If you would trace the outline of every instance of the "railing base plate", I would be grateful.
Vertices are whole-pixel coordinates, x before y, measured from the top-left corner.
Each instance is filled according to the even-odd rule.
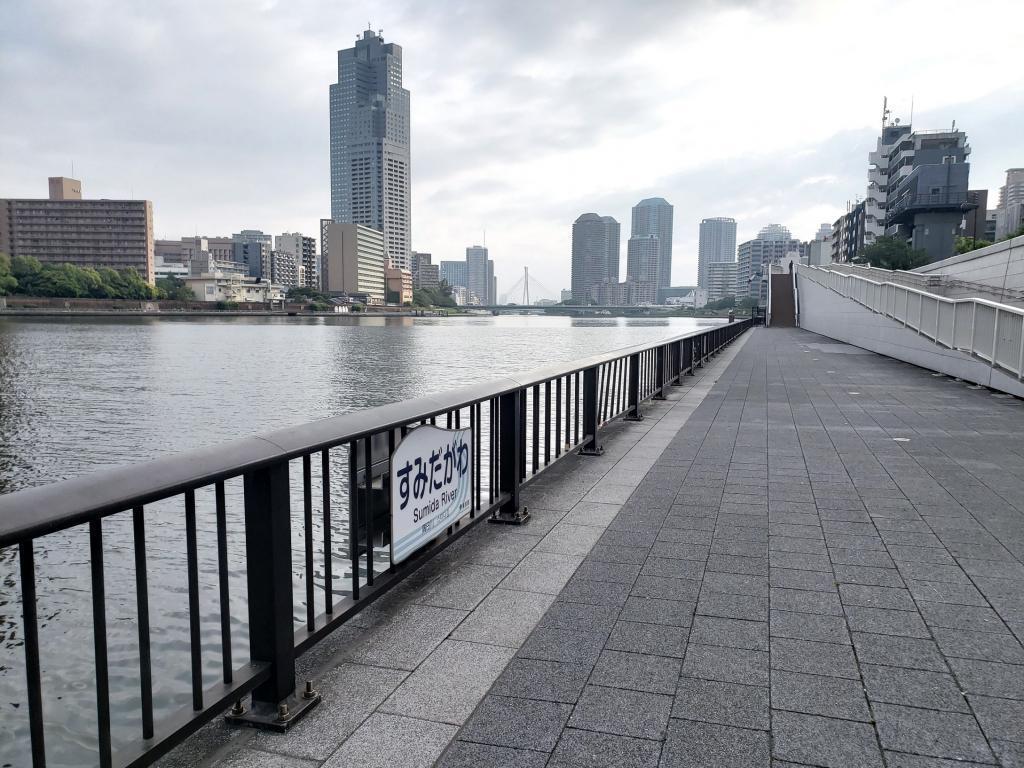
[[[288,730],[321,702],[321,694],[317,692],[308,698],[293,694],[281,704],[287,704],[288,714],[281,716],[277,706],[263,703],[257,703],[251,708],[238,715],[227,713],[224,720],[233,725],[273,731],[282,733]]]
[[[644,416],[641,412],[636,414],[629,414],[621,418],[624,421],[639,422],[644,420]]]
[[[604,452],[603,447],[599,447],[593,448],[581,448],[577,450],[577,455],[584,456],[601,456]]]
[[[517,525],[521,525],[527,522],[531,518],[527,507],[523,507],[513,512],[503,512],[495,511],[488,520],[488,522],[494,524]]]

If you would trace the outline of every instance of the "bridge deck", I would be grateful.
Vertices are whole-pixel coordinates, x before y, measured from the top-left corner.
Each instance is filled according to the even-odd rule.
[[[436,638],[408,652],[409,638],[376,648],[340,642],[320,660],[363,709],[356,720],[342,690],[324,704],[336,713],[284,737],[236,738],[222,765],[289,765],[594,766],[898,766],[908,768],[1024,764],[1024,443],[1024,403],[799,330],[761,329],[742,337],[690,390],[653,409],[653,419],[623,427],[602,459],[573,459],[557,478],[527,492],[537,517],[520,531],[481,530],[450,571],[433,570],[376,619],[399,631]]]

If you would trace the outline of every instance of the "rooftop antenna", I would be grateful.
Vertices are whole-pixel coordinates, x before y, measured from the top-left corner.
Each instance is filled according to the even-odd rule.
[[[887,97],[884,96],[883,99],[882,122],[882,130],[886,127],[890,111],[887,106]]]
[[[483,247],[486,248],[486,228],[484,228],[483,231]]]
[[[910,119],[909,124],[912,128],[913,123],[914,101],[914,97],[912,94],[911,100],[910,115]]]
[[[74,161],[72,158],[71,163],[71,175],[73,179],[75,175],[74,168]]]

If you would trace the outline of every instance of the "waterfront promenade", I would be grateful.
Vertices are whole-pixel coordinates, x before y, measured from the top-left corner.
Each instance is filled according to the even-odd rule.
[[[209,727],[164,760],[163,765],[278,766],[733,766],[938,767],[1024,764],[1024,406],[1020,401],[798,330],[760,329],[746,334],[638,423],[619,423],[603,433],[605,456],[565,460],[522,494],[534,517],[522,528],[480,526],[388,597],[306,655],[301,664],[324,692],[324,703],[286,736]]]

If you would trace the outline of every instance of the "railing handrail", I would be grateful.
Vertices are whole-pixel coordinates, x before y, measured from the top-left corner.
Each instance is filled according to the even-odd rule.
[[[1013,314],[1024,315],[1024,308],[984,299],[971,297],[957,298],[951,298],[916,288],[905,284],[889,281],[875,281],[861,275],[831,269],[827,266],[809,265],[798,265],[799,270],[814,270],[859,280],[879,286],[888,285],[914,293],[946,303],[953,304],[965,303],[982,305]]]
[[[106,469],[73,478],[0,495],[0,548],[89,522],[94,519],[174,496],[188,489],[237,476],[282,460],[288,460],[395,428],[572,373],[706,333],[708,328],[698,328],[683,334],[595,354],[569,363],[548,365],[519,376],[508,376],[430,395],[404,400],[214,445],[189,450],[153,460]]]

